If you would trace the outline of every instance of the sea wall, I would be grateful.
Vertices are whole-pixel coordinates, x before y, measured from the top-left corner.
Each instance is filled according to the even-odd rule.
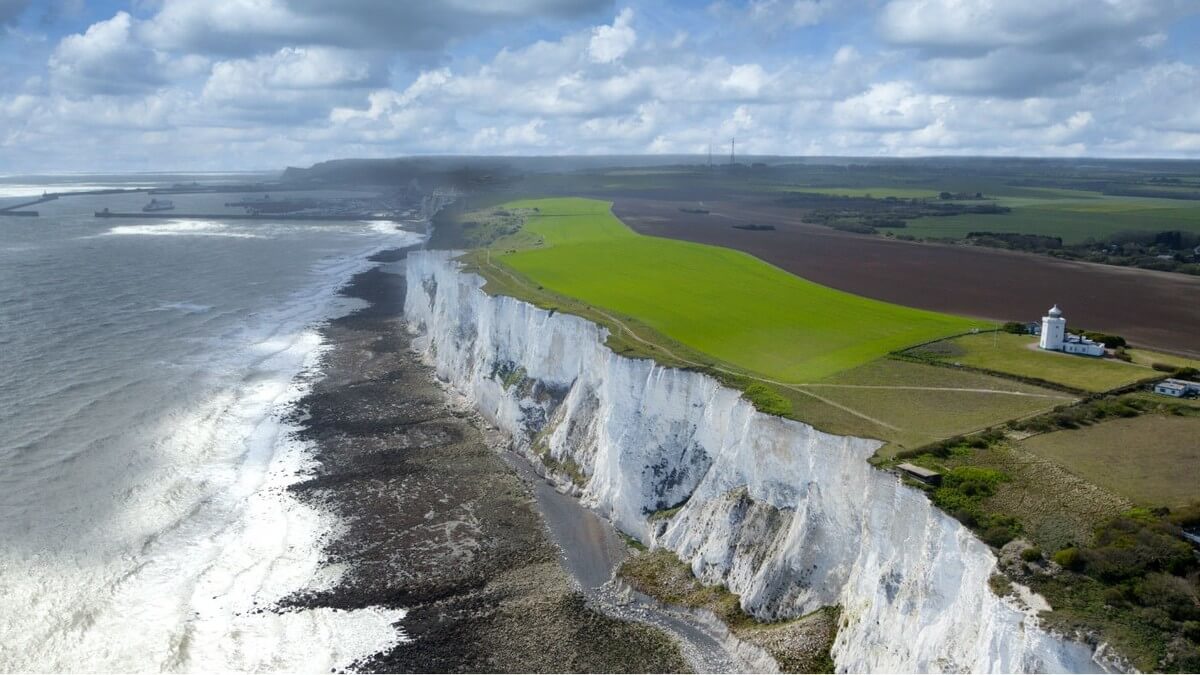
[[[606,330],[581,318],[543,310],[512,298],[487,296],[478,276],[463,273],[446,252],[417,252],[408,257],[405,314],[417,344],[442,378],[511,436],[517,449],[575,476],[580,498],[608,515],[619,528],[649,544],[673,549],[705,582],[721,582],[740,596],[745,610],[763,620],[799,616],[826,605],[841,604],[844,619],[832,652],[841,671],[999,671],[1078,672],[1099,670],[1087,646],[1058,638],[1040,629],[1035,619],[991,593],[987,581],[997,567],[992,551],[956,521],[932,506],[924,495],[867,463],[878,441],[826,434],[805,424],[760,413],[737,393],[705,375],[614,355],[604,344]],[[669,520],[648,520],[651,512],[683,505]]]

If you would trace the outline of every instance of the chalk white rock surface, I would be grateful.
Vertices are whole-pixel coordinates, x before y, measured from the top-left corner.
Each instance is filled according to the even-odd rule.
[[[995,596],[986,582],[997,566],[992,551],[956,521],[932,506],[924,495],[867,464],[879,441],[826,434],[805,424],[760,413],[736,391],[703,374],[659,366],[652,361],[619,357],[604,345],[606,330],[581,318],[543,310],[512,298],[490,296],[481,291],[482,278],[462,272],[447,252],[413,252],[406,262],[407,291],[405,313],[418,345],[440,376],[511,437],[520,450],[582,476],[582,500],[606,513],[618,527],[647,543],[672,549],[706,582],[721,582],[740,596],[744,610],[762,619],[799,616],[826,605],[841,604],[843,619],[832,653],[840,672],[1096,672],[1102,669],[1087,646],[1049,634],[1017,608]],[[651,512],[683,505],[670,520],[648,521]]]

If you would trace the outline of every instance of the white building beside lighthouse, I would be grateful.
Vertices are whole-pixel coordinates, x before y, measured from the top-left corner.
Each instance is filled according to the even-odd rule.
[[[1080,335],[1071,334],[1066,331],[1066,321],[1060,308],[1055,304],[1042,319],[1039,347],[1046,350],[1093,356],[1103,356],[1105,352],[1105,346]]]

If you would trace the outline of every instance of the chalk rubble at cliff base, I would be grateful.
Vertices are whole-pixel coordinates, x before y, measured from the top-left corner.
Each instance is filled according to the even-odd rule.
[[[723,583],[741,598],[744,611],[762,619],[797,617],[828,605],[841,605],[843,619],[832,653],[839,670],[856,672],[961,671],[1091,672],[1101,669],[1087,646],[1044,632],[1030,616],[993,594],[986,583],[997,567],[992,551],[955,520],[933,507],[923,494],[867,464],[878,441],[826,434],[802,423],[760,413],[737,392],[700,373],[662,367],[651,361],[619,357],[605,346],[606,329],[577,317],[543,310],[512,298],[485,295],[480,277],[461,272],[451,253],[426,251],[408,257],[405,314],[411,329],[422,335],[415,342],[441,378],[473,402],[480,412],[512,436],[516,448],[560,466],[578,466],[582,501],[608,514],[616,526],[646,543],[674,550],[704,583]],[[648,514],[684,504],[670,520],[649,521]]]

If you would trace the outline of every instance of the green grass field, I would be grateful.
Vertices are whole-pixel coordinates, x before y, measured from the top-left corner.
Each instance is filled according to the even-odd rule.
[[[883,358],[859,367],[838,373],[805,388],[835,403],[868,413],[872,417],[888,426],[875,425],[871,434],[890,443],[878,453],[886,458],[898,450],[910,449],[948,437],[969,433],[1016,418],[1032,415],[1076,400],[1073,396],[1061,392],[980,373],[888,358]],[[796,401],[796,409],[804,411],[809,419],[819,420],[832,430],[837,428],[838,420],[830,415],[829,406],[822,407],[819,402]],[[850,420],[851,424],[863,425],[862,420]]]
[[[1032,453],[1060,464],[1076,474],[1140,505],[1178,507],[1200,498],[1200,416],[1145,415],[1129,419],[1114,419],[1091,426],[1039,435],[1025,440],[1021,444]]]
[[[1012,207],[1011,213],[992,215],[972,214],[910,220],[904,232],[915,237],[960,239],[973,231],[1053,235],[1061,237],[1066,244],[1082,242],[1090,237],[1100,238],[1122,231],[1136,230],[1143,231],[1175,230],[1200,232],[1200,207],[1178,200],[1129,197],[1095,196],[1077,200],[1058,197],[1045,199],[1002,198],[996,203]]]
[[[1195,368],[1200,370],[1200,360],[1192,359],[1181,356],[1142,349],[1130,349],[1126,351],[1131,357],[1134,363],[1147,366],[1151,366],[1157,363],[1171,365],[1177,368]]]
[[[1015,187],[1000,185],[986,186],[994,191],[985,191],[986,202],[970,200],[962,203],[991,203],[1012,208],[1008,214],[970,214],[910,219],[902,232],[919,238],[962,239],[971,231],[1036,234],[1060,236],[1066,244],[1080,243],[1090,237],[1100,238],[1122,231],[1153,231],[1174,230],[1200,232],[1200,202],[1153,197],[1110,196],[1095,192],[1056,188]],[[953,188],[915,185],[885,186],[862,187],[807,187],[775,186],[771,190],[881,199],[888,197],[926,199],[935,200],[940,190]]]
[[[812,381],[868,362],[897,349],[985,325],[981,322],[889,304],[841,292],[800,279],[746,254],[733,250],[638,235],[611,214],[607,201],[563,198],[508,203],[506,209],[539,209],[525,222],[524,231],[539,238],[540,242],[520,242],[529,248],[514,250],[505,238],[495,243],[490,257],[551,291],[632,318],[675,341],[747,372],[791,383]]]
[[[1080,390],[1092,392],[1103,392],[1161,374],[1145,366],[1112,360],[1050,352],[1037,349],[1035,337],[1003,333],[983,333],[956,338],[915,349],[914,355],[955,364],[1057,383]]]

